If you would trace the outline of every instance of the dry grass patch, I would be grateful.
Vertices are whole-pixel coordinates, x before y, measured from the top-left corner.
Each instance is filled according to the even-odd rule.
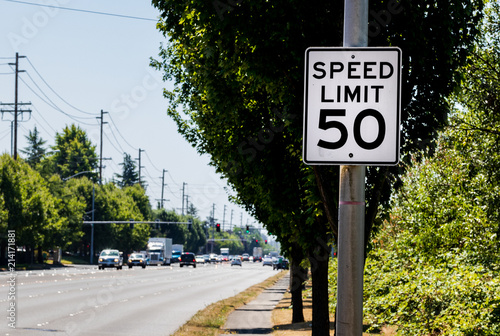
[[[309,282],[304,292],[303,303],[304,307],[303,311],[305,322],[301,323],[291,323],[292,319],[291,296],[289,292],[285,293],[282,299],[272,312],[272,322],[274,326],[273,336],[298,336],[311,335],[312,311],[311,282]],[[363,336],[392,336],[396,335],[395,328],[383,327],[380,334],[370,333],[363,333]],[[330,313],[330,336],[335,334],[333,330],[335,321],[334,315]]]
[[[253,286],[233,297],[222,300],[218,302],[214,303],[199,311],[185,324],[176,331],[172,336],[218,336],[221,332],[221,328],[225,323],[229,314],[239,307],[253,300],[267,288],[272,286],[280,279],[285,276],[288,272],[278,272],[277,274],[268,279],[263,282]]]

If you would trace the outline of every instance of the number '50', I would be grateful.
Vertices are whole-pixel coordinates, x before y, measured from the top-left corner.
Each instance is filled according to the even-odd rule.
[[[368,150],[374,149],[380,146],[385,138],[386,128],[384,119],[381,113],[373,109],[365,109],[356,116],[353,127],[354,138],[357,144],[362,148]],[[325,130],[334,128],[340,131],[340,138],[337,142],[332,142],[321,140],[318,141],[318,146],[327,149],[339,149],[347,142],[348,136],[348,131],[344,124],[339,121],[332,120],[327,122],[327,117],[344,117],[346,113],[346,109],[321,109],[319,119],[319,128]],[[370,116],[376,119],[378,123],[378,134],[375,140],[371,142],[368,142],[363,139],[361,133],[361,124],[364,118],[368,117]]]

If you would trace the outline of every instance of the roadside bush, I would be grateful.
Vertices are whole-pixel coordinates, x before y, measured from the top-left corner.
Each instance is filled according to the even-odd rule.
[[[500,335],[500,282],[496,273],[484,267],[467,265],[459,257],[449,255],[448,259],[439,264],[422,263],[417,256],[404,260],[392,252],[379,250],[367,262],[365,269],[364,308],[364,317],[373,332],[385,325],[397,326],[397,332],[401,335]]]

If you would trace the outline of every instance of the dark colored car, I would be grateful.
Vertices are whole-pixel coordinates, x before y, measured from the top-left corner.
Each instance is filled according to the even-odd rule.
[[[288,260],[281,257],[274,260],[273,261],[273,270],[277,270],[281,269],[288,270],[289,268],[289,264]]]
[[[140,266],[143,268],[145,268],[148,263],[146,255],[141,253],[132,253],[128,259],[127,263],[129,268],[131,268],[134,266]]]
[[[183,253],[180,257],[180,267],[192,265],[194,268],[196,268],[196,263],[195,254],[190,252],[185,252],[187,253]]]

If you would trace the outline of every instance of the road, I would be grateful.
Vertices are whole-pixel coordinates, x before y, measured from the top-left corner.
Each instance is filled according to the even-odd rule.
[[[9,295],[13,290],[9,282],[10,272],[0,272],[0,308],[7,318],[0,320],[0,335],[95,335],[135,335],[162,336],[169,335],[188,320],[199,310],[214,302],[233,296],[247,288],[264,280],[276,273],[272,268],[258,263],[244,262],[242,267],[225,264],[215,265],[211,264],[180,268],[177,264],[170,267],[162,266],[152,266],[145,269],[139,267],[131,268],[98,270],[97,267],[67,267],[41,271],[24,271],[16,272],[15,281],[15,329],[9,327],[8,323]]]

